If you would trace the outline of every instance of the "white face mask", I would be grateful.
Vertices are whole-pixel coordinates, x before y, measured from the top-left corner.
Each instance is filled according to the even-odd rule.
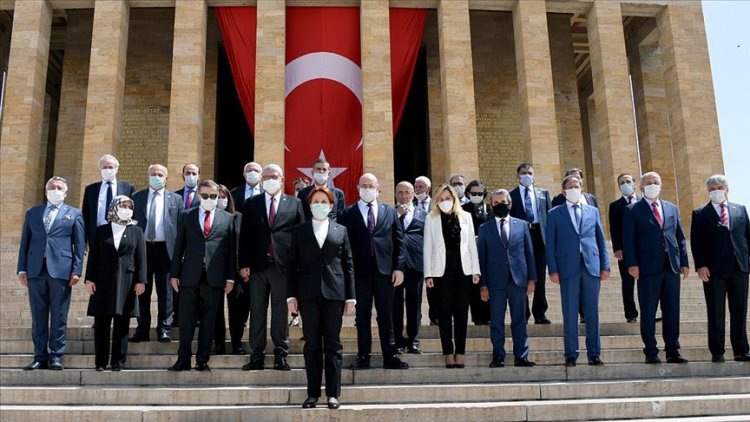
[[[252,186],[255,186],[260,180],[260,173],[256,171],[252,170],[250,171],[245,173],[245,177],[246,183]]]
[[[439,209],[444,213],[449,213],[453,207],[454,200],[445,200],[438,203]]]
[[[709,193],[710,201],[716,204],[721,204],[725,202],[726,200],[726,191],[717,189],[710,192]]]
[[[661,185],[653,184],[652,185],[648,185],[644,186],[644,195],[649,199],[653,199],[651,200],[658,198],[659,195],[661,190]]]
[[[632,183],[627,183],[620,185],[619,188],[621,192],[624,196],[629,197],[633,195],[635,190],[634,184]]]
[[[118,170],[114,169],[102,169],[100,170],[102,179],[106,182],[110,182],[114,180],[116,176]]]
[[[217,208],[224,210],[227,208],[228,204],[228,198],[218,198],[217,201]]]
[[[359,189],[360,197],[364,202],[369,203],[373,201],[377,198],[377,189],[373,188],[361,188]]]
[[[520,184],[525,187],[530,187],[533,183],[533,176],[528,174],[524,174],[520,176]]]
[[[58,205],[64,201],[65,196],[65,192],[55,189],[50,189],[52,190],[47,190],[46,195],[47,199],[50,203],[54,205]]]
[[[461,198],[464,196],[465,190],[465,186],[455,186],[454,189],[458,197]]]
[[[426,193],[422,192],[424,193],[419,193],[415,195],[418,201],[421,202],[425,201],[426,200],[428,196],[427,193]]]
[[[314,172],[313,177],[314,180],[316,184],[320,185],[324,185],[327,181],[329,177],[329,173],[322,173]]]
[[[266,193],[273,196],[274,195],[280,190],[281,184],[279,180],[277,179],[269,179],[263,182],[263,187]]]
[[[118,207],[117,211],[117,215],[119,219],[124,221],[128,221],[132,218],[133,214],[133,210],[131,209],[126,208]]]
[[[330,212],[331,208],[330,204],[316,203],[311,205],[311,212],[314,219],[319,220],[325,220]]]
[[[565,196],[567,200],[568,201],[574,204],[576,204],[579,202],[582,195],[582,192],[580,188],[574,188],[570,189],[566,189],[565,192]]]
[[[477,205],[482,203],[484,199],[484,196],[478,196],[470,195],[470,197],[469,198],[471,203]]]
[[[216,199],[202,199],[201,197],[201,205],[204,210],[209,211],[213,211],[216,209],[218,202],[218,198]]]
[[[198,176],[194,175],[187,175],[189,176],[185,176],[184,181],[185,179],[185,186],[192,189],[196,187],[198,182]]]

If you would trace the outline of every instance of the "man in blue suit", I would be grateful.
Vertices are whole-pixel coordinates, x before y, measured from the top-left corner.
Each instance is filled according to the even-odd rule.
[[[661,305],[664,343],[668,363],[685,363],[689,361],[680,355],[679,335],[680,305],[680,272],[685,280],[689,273],[686,241],[681,226],[678,208],[670,202],[659,199],[661,188],[661,178],[657,172],[648,172],[641,177],[640,188],[644,195],[643,199],[628,206],[625,211],[623,222],[623,252],[629,274],[637,280],[639,302],[641,309],[641,335],[644,345],[645,360],[647,364],[656,364],[660,363],[655,335],[655,316],[657,305]]]
[[[490,194],[494,218],[479,227],[478,252],[481,275],[479,286],[481,299],[490,302],[491,339],[493,346],[493,361],[489,364],[491,368],[504,367],[505,351],[504,346],[505,340],[504,321],[506,305],[510,306],[514,361],[515,366],[530,367],[536,364],[528,360],[528,349],[526,319],[527,296],[534,292],[536,276],[536,267],[533,251],[533,246],[527,222],[508,215],[513,202],[510,193],[504,189],[499,189]]]
[[[44,369],[63,370],[62,359],[66,344],[67,326],[67,319],[71,296],[71,287],[78,282],[82,273],[82,264],[85,247],[85,233],[82,213],[79,209],[68,206],[64,202],[68,188],[65,179],[53,176],[46,184],[47,204],[30,208],[26,213],[21,239],[17,269],[19,280],[28,290],[32,319],[32,335],[35,352],[34,361],[23,369],[27,370]]]
[[[575,366],[578,355],[578,325],[577,316],[581,302],[585,313],[586,343],[588,362],[591,366],[603,366],[600,356],[601,351],[598,308],[601,281],[605,281],[609,278],[610,270],[609,261],[599,212],[595,207],[582,203],[582,182],[577,176],[566,176],[563,181],[562,186],[566,200],[565,204],[553,208],[548,214],[546,232],[547,246],[546,255],[551,281],[560,285],[563,316],[565,367]]]

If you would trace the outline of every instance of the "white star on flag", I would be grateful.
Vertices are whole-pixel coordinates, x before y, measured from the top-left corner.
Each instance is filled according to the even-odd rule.
[[[330,183],[338,176],[347,170],[349,168],[339,167],[330,167],[330,171],[329,182]],[[307,168],[296,168],[305,175],[311,177],[313,173],[313,167]],[[328,161],[325,156],[323,151],[321,148],[320,154],[318,158]]]

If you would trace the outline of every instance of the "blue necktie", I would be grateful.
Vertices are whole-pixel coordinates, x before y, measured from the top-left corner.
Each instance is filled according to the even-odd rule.
[[[524,204],[526,216],[526,219],[528,223],[533,223],[534,219],[534,214],[529,194],[530,188],[526,187],[528,188],[525,188],[524,199]]]
[[[575,215],[577,226],[577,230],[580,235],[581,229],[582,218],[580,205],[576,204],[573,207]]]

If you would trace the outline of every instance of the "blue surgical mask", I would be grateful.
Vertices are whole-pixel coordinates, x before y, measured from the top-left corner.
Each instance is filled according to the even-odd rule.
[[[191,189],[196,187],[198,182],[198,176],[196,175],[187,175],[189,176],[185,176],[185,186]]]
[[[159,176],[150,176],[149,179],[149,186],[155,190],[161,190],[164,186],[165,180],[163,177]]]
[[[532,185],[533,183],[533,176],[528,174],[524,174],[520,176],[520,184],[524,186],[524,187],[528,187]]]
[[[323,220],[327,217],[331,210],[330,204],[316,203],[311,205],[311,212],[314,219],[319,220]]]

